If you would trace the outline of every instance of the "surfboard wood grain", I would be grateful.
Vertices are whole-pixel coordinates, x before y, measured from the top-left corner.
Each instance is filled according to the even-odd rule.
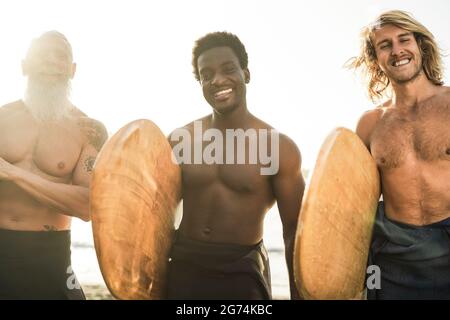
[[[117,299],[163,299],[165,294],[165,281],[168,257],[174,234],[174,226],[175,212],[181,195],[181,170],[172,160],[172,150],[166,138],[158,127],[150,120],[136,120],[126,125],[107,141],[97,158],[93,173],[90,195],[90,206],[95,247],[101,271],[109,290]]]
[[[321,147],[311,179],[303,200],[298,223],[294,253],[294,271],[297,287],[301,295],[307,299],[359,299],[364,289],[368,254],[377,205],[380,195],[379,175],[376,164],[366,147],[356,134],[346,128],[338,128],[330,133]]]

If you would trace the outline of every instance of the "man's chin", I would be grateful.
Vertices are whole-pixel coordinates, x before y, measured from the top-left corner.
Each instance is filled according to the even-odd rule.
[[[388,77],[395,83],[400,84],[405,84],[413,81],[417,78],[418,78],[421,73],[422,73],[421,70],[416,70],[418,71],[399,74],[392,74]]]
[[[219,106],[215,105],[214,107],[213,105],[213,110],[217,113],[223,115],[225,115],[230,113],[236,108],[233,106],[229,105],[223,106]]]
[[[209,104],[211,105],[214,111],[220,114],[226,114],[236,109],[236,104],[232,101],[223,101],[221,102],[215,101]]]

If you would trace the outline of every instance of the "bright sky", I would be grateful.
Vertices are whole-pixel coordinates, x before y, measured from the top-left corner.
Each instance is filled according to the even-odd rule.
[[[294,139],[302,151],[305,168],[312,168],[320,145],[330,130],[338,125],[354,129],[358,116],[372,105],[357,77],[342,67],[346,60],[357,53],[359,45],[358,35],[361,28],[381,11],[394,8],[407,10],[432,31],[444,51],[450,54],[450,20],[442,16],[450,11],[450,2],[446,0],[392,1],[356,0],[288,1],[236,0],[218,1],[210,0],[170,1],[105,0],[89,1],[51,0],[41,1],[1,1],[0,40],[2,47],[0,54],[0,105],[21,98],[24,88],[24,79],[21,74],[20,64],[31,39],[48,30],[55,29],[64,33],[72,44],[78,68],[73,84],[73,102],[89,115],[102,121],[112,134],[128,122],[138,118],[152,119],[166,134],[177,127],[209,113],[211,108],[204,100],[199,86],[192,75],[191,52],[194,41],[208,32],[225,30],[238,34],[248,50],[251,81],[248,87],[248,107],[253,113]],[[449,79],[450,56],[446,56],[445,63],[447,67],[446,83]]]

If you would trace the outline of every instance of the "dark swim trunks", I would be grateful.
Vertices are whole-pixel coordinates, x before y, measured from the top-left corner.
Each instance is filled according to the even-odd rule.
[[[271,299],[270,271],[267,251],[264,247],[262,242],[252,246],[244,246],[232,244],[225,244],[211,243],[188,239],[179,235],[172,249],[168,273],[168,299],[185,300],[229,300],[233,299],[242,300],[267,300]]]
[[[380,267],[381,273],[381,289],[368,290],[368,299],[450,299],[450,218],[430,225],[422,226],[412,226],[389,220],[385,215],[384,202],[379,202],[369,258],[369,265],[376,265]]]
[[[41,232],[37,231],[16,231],[0,229],[0,299],[28,299],[51,300],[84,300],[85,296],[72,270],[70,255],[70,231]]]

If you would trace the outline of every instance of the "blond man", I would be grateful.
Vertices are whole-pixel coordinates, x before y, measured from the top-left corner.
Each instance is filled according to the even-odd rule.
[[[353,59],[351,67],[362,70],[367,77],[367,87],[370,98],[375,101],[385,99],[380,105],[362,115],[357,126],[356,132],[364,142],[374,158],[380,171],[383,201],[379,205],[373,237],[369,264],[379,265],[381,272],[381,288],[369,291],[368,297],[376,299],[429,299],[450,298],[450,99],[450,88],[443,86],[443,71],[440,51],[431,32],[408,13],[396,10],[383,13],[372,23],[363,29],[360,55]]]

